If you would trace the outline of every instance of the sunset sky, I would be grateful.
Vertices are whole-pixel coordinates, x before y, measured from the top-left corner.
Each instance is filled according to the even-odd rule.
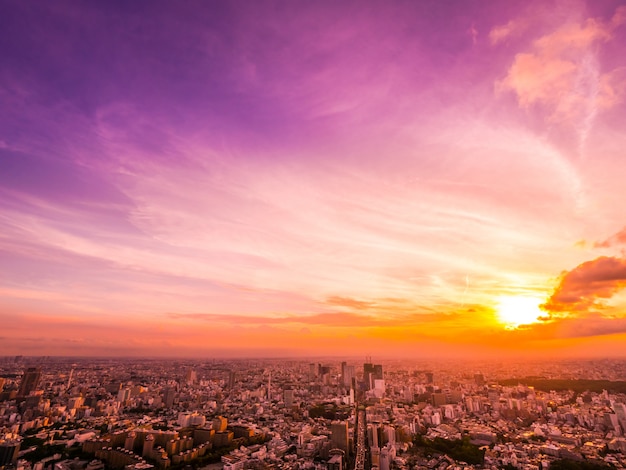
[[[0,354],[49,355],[269,356],[344,355],[447,357],[532,357],[626,356],[626,125],[626,5],[619,1],[284,1],[84,2],[0,0]]]

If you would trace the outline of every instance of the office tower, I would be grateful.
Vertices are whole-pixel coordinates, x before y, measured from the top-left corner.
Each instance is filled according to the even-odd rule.
[[[343,450],[347,454],[349,449],[348,432],[348,423],[345,421],[331,423],[331,448],[335,448]]]
[[[195,370],[191,368],[189,368],[186,372],[185,380],[188,385],[192,385],[196,383],[197,381],[197,374]]]
[[[337,450],[331,450],[330,454],[330,458],[327,464],[327,470],[343,470],[344,466],[343,464],[345,457],[342,452],[340,452]]]
[[[353,365],[349,365],[348,366],[346,362],[342,362],[341,367],[342,384],[346,387],[352,387],[352,381],[355,376],[355,368]]]
[[[622,403],[615,403],[613,406],[616,415],[619,423],[622,429],[623,434],[626,434],[626,405]]]
[[[474,376],[475,384],[478,386],[483,386],[485,383],[484,377],[482,373],[476,373]]]
[[[379,465],[379,469],[382,470],[390,470],[390,458],[389,451],[387,447],[385,447],[380,450]]]
[[[368,424],[367,427],[367,432],[368,440],[370,447],[374,447],[378,448],[379,446],[378,431],[378,425],[376,424]]]
[[[374,367],[372,363],[368,362],[369,363],[364,363],[363,372],[364,372],[363,379],[365,383],[365,386],[366,390],[370,390],[372,387],[372,382],[371,377],[374,371]]]
[[[383,369],[382,365],[378,364],[377,364],[373,366],[373,378],[376,380],[383,380],[384,378],[383,373]]]
[[[212,429],[217,433],[226,431],[227,426],[227,422],[228,423],[226,418],[222,416],[218,416],[212,420]]]
[[[433,384],[434,382],[434,377],[432,372],[427,372],[425,373],[426,379],[426,384]]]
[[[373,364],[370,362],[364,364],[364,380],[367,390],[370,390],[374,388],[375,382],[377,380],[383,380],[383,370],[382,365],[378,364]]]
[[[175,391],[173,388],[169,387],[165,389],[164,388],[163,397],[163,401],[166,408],[170,408],[173,406],[174,402],[175,395]]]
[[[17,462],[19,450],[20,450],[21,440],[19,437],[13,438],[8,438],[0,437],[0,468],[14,464]]]
[[[154,445],[154,437],[152,434],[148,434],[145,439],[143,446],[142,455],[142,457],[147,458],[152,458],[153,451]]]
[[[130,398],[131,394],[131,390],[128,388],[124,388],[120,390],[119,391],[117,397],[117,401],[121,403],[126,403]]]
[[[28,396],[31,393],[36,390],[39,384],[41,377],[41,367],[30,367],[25,371],[23,376],[21,380],[17,396],[22,397]]]
[[[128,433],[126,438],[125,441],[124,449],[132,451],[134,448],[135,441],[136,437],[136,432],[132,431]]]
[[[292,389],[288,389],[284,390],[284,400],[285,406],[286,408],[290,408],[293,406],[294,402],[294,390]]]

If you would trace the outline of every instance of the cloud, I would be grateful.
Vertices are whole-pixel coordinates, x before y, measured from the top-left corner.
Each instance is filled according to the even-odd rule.
[[[313,325],[327,327],[378,328],[416,327],[426,325],[446,325],[451,328],[458,327],[465,329],[479,316],[484,315],[483,311],[469,309],[461,312],[447,313],[401,313],[389,311],[384,316],[377,312],[371,315],[352,312],[331,312],[297,315],[284,313],[271,316],[267,315],[238,315],[211,313],[188,313],[170,312],[166,314],[167,317],[176,320],[186,320],[208,322],[215,324],[232,325],[306,325]]]
[[[376,304],[372,302],[361,301],[354,299],[346,297],[333,296],[328,298],[326,302],[327,304],[335,306],[347,307],[359,310],[364,310],[369,309],[375,306]]]
[[[604,337],[612,335],[618,335],[626,333],[626,317],[618,316],[609,316],[602,313],[594,312],[575,316],[553,318],[548,321],[543,321],[513,330],[508,330],[503,333],[504,343],[513,341],[526,344],[535,341],[556,341],[577,338],[585,338]]]
[[[593,314],[584,318],[572,318],[564,319],[560,322],[558,334],[559,337],[570,338],[600,336],[604,336],[608,335],[626,333],[626,318],[611,318],[602,316],[597,314]]]
[[[494,27],[489,33],[489,39],[492,45],[496,45],[504,41],[512,36],[516,36],[520,34],[528,28],[529,22],[522,19],[516,19],[508,22],[507,24]]]
[[[496,91],[500,93],[511,91],[517,96],[518,105],[524,109],[539,108],[545,115],[545,120],[560,131],[576,132],[579,152],[581,152],[599,110],[611,108],[623,101],[625,95],[621,78],[620,67],[602,73],[598,58],[597,45],[611,41],[615,30],[624,24],[626,15],[624,8],[620,6],[608,22],[590,17],[583,22],[568,22],[549,34],[545,34],[534,41],[530,49],[517,54],[504,79],[496,82]],[[509,23],[491,30],[490,37],[492,44],[497,44],[520,29],[516,22]]]
[[[613,247],[617,245],[622,245],[626,244],[626,226],[618,232],[605,240],[601,242],[596,242],[593,247],[600,248],[608,248]]]
[[[611,257],[600,257],[595,260],[584,262],[572,270],[562,274],[559,284],[550,298],[542,307],[548,312],[552,314],[583,312],[591,311],[603,307],[606,300],[612,297],[626,286],[626,259]]]
[[[473,23],[468,31],[472,40],[472,44],[475,46],[476,46],[479,33],[475,26],[475,24]]]
[[[320,313],[305,315],[296,315],[284,314],[276,316],[258,315],[236,315],[205,313],[174,313],[167,313],[168,317],[175,319],[183,319],[205,321],[215,323],[243,325],[286,325],[290,324],[313,325],[319,325],[337,327],[364,327],[383,326],[389,323],[386,320],[376,317],[354,313],[342,312]]]

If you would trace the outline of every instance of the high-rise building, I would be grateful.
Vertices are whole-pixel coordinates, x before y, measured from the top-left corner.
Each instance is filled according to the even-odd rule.
[[[294,401],[294,390],[292,389],[287,389],[285,390],[284,391],[284,398],[285,408],[289,408],[293,407]]]
[[[185,378],[186,382],[188,385],[192,385],[196,383],[197,381],[197,375],[196,371],[192,368],[189,368],[186,372]]]
[[[341,367],[341,376],[342,384],[346,387],[351,387],[353,379],[355,376],[355,368],[353,365],[349,365],[348,366],[346,362],[342,362]]]
[[[387,447],[383,447],[380,451],[379,464],[379,469],[382,470],[390,470],[390,460],[389,450]]]
[[[212,429],[214,429],[216,433],[226,431],[227,426],[228,422],[226,418],[222,416],[218,416],[213,419],[212,424]]]
[[[622,429],[622,433],[626,435],[626,405],[622,403],[615,403],[613,406],[616,415],[619,423]]]
[[[148,434],[145,438],[143,445],[142,453],[142,457],[147,458],[152,458],[153,451],[154,445],[154,437],[152,434]]]
[[[343,450],[347,454],[349,449],[348,428],[348,423],[345,421],[339,421],[331,423],[331,447]]]
[[[124,446],[125,449],[128,450],[132,451],[134,448],[136,437],[136,433],[132,431],[127,434],[127,435]]]
[[[20,383],[17,396],[22,397],[28,396],[31,393],[36,390],[38,386],[41,379],[41,367],[29,367],[24,373]]]
[[[375,384],[375,380],[384,380],[382,365],[378,364],[366,363],[364,365],[364,380],[367,391],[373,389]]]
[[[131,392],[130,388],[124,388],[120,390],[119,391],[117,397],[117,401],[123,404],[127,402],[130,398],[131,394]]]
[[[164,389],[163,394],[163,401],[166,408],[170,408],[172,407],[174,403],[175,393],[176,393],[174,389],[170,387]]]
[[[21,443],[21,438],[17,437],[13,438],[0,437],[0,468],[16,463],[17,461]]]

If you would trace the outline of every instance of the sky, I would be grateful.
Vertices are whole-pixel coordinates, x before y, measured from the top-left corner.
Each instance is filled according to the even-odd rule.
[[[335,355],[440,358],[626,356],[626,4],[618,1],[495,1],[487,0],[355,1],[105,2],[0,0],[0,317],[0,354],[222,357]]]

